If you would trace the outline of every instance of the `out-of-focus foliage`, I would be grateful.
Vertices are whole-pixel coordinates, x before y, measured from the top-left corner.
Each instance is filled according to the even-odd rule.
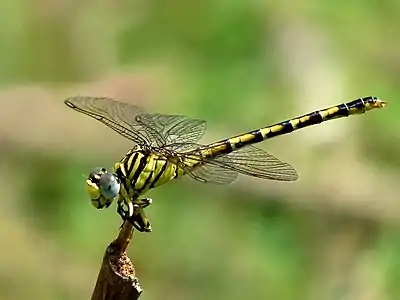
[[[400,261],[399,190],[400,142],[397,128],[400,90],[400,40],[398,36],[400,5],[394,1],[313,2],[217,1],[15,1],[7,0],[0,3],[0,102],[0,171],[2,182],[0,289],[1,299],[86,299],[90,297],[105,248],[117,233],[120,223],[114,207],[103,211],[93,209],[84,191],[84,176],[96,166],[112,167],[129,149],[130,143],[100,124],[67,108],[62,102],[64,98],[77,94],[112,96],[140,105],[151,111],[183,114],[208,120],[209,127],[205,143],[362,96],[375,95],[389,102],[388,108],[362,116],[331,122],[265,143],[262,148],[294,165],[301,175],[298,183],[278,183],[242,177],[230,186],[209,186],[183,179],[163,186],[148,194],[154,201],[147,211],[154,229],[152,234],[135,234],[130,252],[144,291],[142,299],[319,299],[399,299]]]

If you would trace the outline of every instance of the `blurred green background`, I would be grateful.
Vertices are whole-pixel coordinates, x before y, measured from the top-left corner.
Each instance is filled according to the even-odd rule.
[[[116,235],[121,224],[114,207],[101,211],[93,209],[84,189],[84,176],[96,166],[112,167],[130,148],[130,142],[99,123],[66,107],[62,101],[67,97],[79,94],[115,97],[144,107],[149,111],[186,115],[207,120],[208,130],[203,142],[210,142],[363,96],[375,95],[389,102],[387,109],[375,111],[362,116],[326,123],[266,142],[260,147],[296,167],[301,179],[295,183],[281,183],[244,177],[229,186],[206,185],[185,179],[170,183],[146,194],[155,201],[146,211],[154,227],[151,234],[135,234],[129,255],[134,262],[144,292],[140,299],[273,299],[278,300],[299,299],[400,299],[400,232],[399,139],[398,126],[400,86],[400,2],[392,1],[181,1],[122,1],[11,0],[0,2],[0,171],[2,182],[0,289],[0,299],[90,299],[105,248]]]

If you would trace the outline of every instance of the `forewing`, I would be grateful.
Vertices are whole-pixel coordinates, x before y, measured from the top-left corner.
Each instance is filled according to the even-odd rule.
[[[204,133],[206,128],[206,122],[203,120],[195,119],[191,119],[185,116],[181,115],[150,114],[149,114],[141,116],[140,121],[141,123],[154,137],[157,132],[157,137],[155,141],[158,147],[164,147],[174,151],[181,150],[186,150],[190,149],[190,144],[195,143],[200,140]]]
[[[77,111],[87,115],[101,122],[123,136],[138,144],[149,144],[156,139],[156,133],[150,132],[143,125],[137,121],[139,116],[146,116],[147,114],[144,109],[137,106],[115,100],[110,98],[102,97],[92,97],[78,96],[69,98],[64,101],[66,105]]]

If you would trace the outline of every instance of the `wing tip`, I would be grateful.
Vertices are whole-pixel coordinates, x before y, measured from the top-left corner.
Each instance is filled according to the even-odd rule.
[[[68,98],[63,101],[65,105],[67,105],[69,107],[75,109],[73,108],[77,108],[76,107],[71,100],[71,98]]]
[[[79,96],[73,96],[66,98],[63,102],[68,106],[74,109],[77,108],[78,108],[78,104],[79,100],[82,100],[84,98],[88,98],[83,96],[77,95]]]

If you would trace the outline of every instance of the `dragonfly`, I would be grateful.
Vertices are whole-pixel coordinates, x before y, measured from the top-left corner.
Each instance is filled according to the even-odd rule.
[[[109,172],[106,168],[98,167],[91,171],[86,180],[86,190],[94,207],[98,209],[109,207],[116,199],[118,213],[124,221],[128,220],[139,232],[152,232],[151,224],[144,211],[152,202],[152,198],[143,198],[145,193],[170,181],[185,176],[203,183],[228,184],[232,182],[241,174],[264,179],[283,181],[297,181],[298,175],[295,168],[254,145],[265,140],[326,121],[364,113],[371,110],[384,107],[387,103],[373,96],[363,97],[350,102],[315,111],[304,115],[206,145],[198,143],[206,129],[206,121],[199,119],[193,119],[183,115],[172,115],[147,112],[141,107],[106,97],[77,96],[68,98],[63,102],[69,107],[99,121],[132,142],[133,146],[123,158],[115,164],[113,172]]]

